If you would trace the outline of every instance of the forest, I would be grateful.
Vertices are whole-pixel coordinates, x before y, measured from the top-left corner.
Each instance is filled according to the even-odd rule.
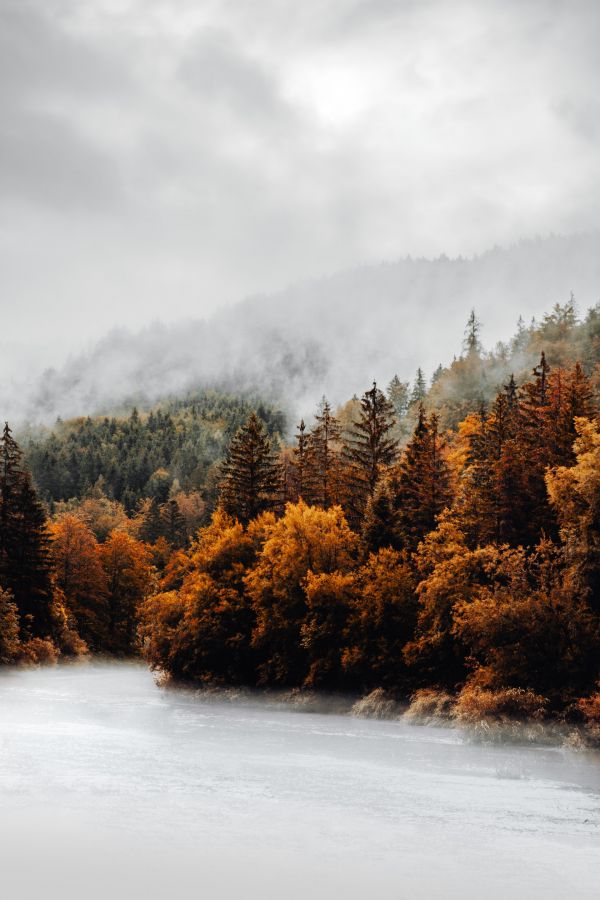
[[[585,724],[593,738],[600,734],[600,305],[579,318],[573,298],[527,326],[521,321],[512,341],[485,352],[475,312],[468,320],[462,354],[427,378],[420,369],[411,384],[395,376],[384,389],[376,383],[335,409],[323,396],[311,421],[291,426],[283,410],[261,400],[204,390],[119,416],[59,421],[51,431],[27,430],[15,437],[7,423],[0,440],[0,663],[32,664],[87,654],[140,655],[170,678],[206,685],[242,685],[385,695],[433,709],[451,708],[458,718],[550,718]]]

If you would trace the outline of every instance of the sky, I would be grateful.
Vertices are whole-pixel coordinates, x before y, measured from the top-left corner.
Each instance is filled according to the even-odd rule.
[[[114,325],[136,326],[204,315],[249,294],[268,291],[359,264],[405,256],[471,255],[524,237],[596,229],[600,224],[600,3],[577,0],[476,0],[301,0],[0,0],[0,351],[28,360],[53,359],[70,349],[82,347]]]

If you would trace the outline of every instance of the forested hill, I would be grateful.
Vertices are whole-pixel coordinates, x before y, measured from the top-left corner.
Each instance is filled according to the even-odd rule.
[[[196,494],[206,516],[216,503],[219,465],[235,432],[245,422],[251,410],[256,410],[283,459],[297,420],[255,395],[236,396],[215,391],[199,391],[143,409],[130,408],[120,415],[59,421],[53,429],[45,428],[20,434],[28,465],[43,499],[53,508],[55,503],[85,498],[92,492],[122,504],[131,515],[145,498],[163,503],[170,497]],[[551,369],[569,368],[579,361],[598,395],[600,379],[600,306],[590,310],[580,319],[573,301],[550,309],[537,323],[520,326],[511,340],[486,352],[482,346],[480,325],[475,314],[471,314],[464,329],[463,350],[447,367],[440,366],[429,379],[420,368],[409,381],[394,376],[385,387],[396,418],[393,434],[402,446],[412,434],[420,403],[439,415],[441,428],[453,432],[467,415],[491,405],[497,393],[514,376],[517,386],[528,380],[543,351]],[[336,409],[343,435],[351,428],[358,401],[349,398]],[[310,406],[315,411],[323,393],[316,391]],[[307,415],[307,425],[310,432],[313,416]]]
[[[149,409],[130,409],[127,414],[59,421],[53,429],[43,428],[21,436],[26,449],[26,459],[42,497],[52,507],[55,502],[82,498],[90,494],[103,495],[122,504],[130,514],[144,498],[155,498],[160,502],[181,491],[188,494],[202,490],[204,500],[212,500],[218,474],[216,469],[233,435],[255,408],[271,437],[277,439],[285,430],[285,419],[282,412],[264,403],[257,396],[237,397],[212,391],[199,391],[179,399],[171,399]]]
[[[387,383],[396,372],[405,381],[421,366],[429,378],[436,367],[461,352],[462,327],[473,307],[484,325],[483,335],[488,348],[511,335],[520,314],[527,323],[557,303],[566,303],[572,290],[582,314],[600,299],[600,239],[598,233],[564,238],[556,237],[522,242],[506,249],[496,248],[473,259],[408,259],[367,266],[304,283],[271,296],[259,296],[236,305],[209,320],[194,319],[173,325],[154,324],[136,334],[120,331],[107,335],[91,350],[72,359],[65,366],[2,396],[0,415],[13,421],[52,421],[58,416],[92,415],[109,411],[125,401],[140,403],[209,386],[229,391],[256,390],[293,410],[294,414],[304,414],[324,392],[336,404],[375,379]],[[13,373],[16,386],[25,378],[23,373]]]

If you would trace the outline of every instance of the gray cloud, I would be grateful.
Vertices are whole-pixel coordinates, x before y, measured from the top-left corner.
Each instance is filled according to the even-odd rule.
[[[295,3],[279,0],[193,2],[189,0],[0,0],[0,304],[5,342],[30,342],[43,362],[51,362],[113,325],[137,326],[159,319],[203,316],[248,293],[273,290],[312,275],[326,274],[358,263],[406,255],[470,254],[529,235],[597,228],[600,193],[597,110],[600,63],[595,45],[600,9],[593,1],[567,5],[557,0],[468,2],[364,0]]]

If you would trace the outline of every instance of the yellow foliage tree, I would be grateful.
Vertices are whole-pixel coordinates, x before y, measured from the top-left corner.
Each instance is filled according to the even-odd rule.
[[[350,530],[340,506],[325,510],[300,503],[287,505],[284,516],[266,528],[266,539],[256,564],[245,576],[246,589],[253,602],[256,618],[254,644],[261,656],[260,673],[262,682],[280,684],[301,684],[307,676],[308,663],[306,649],[302,643],[301,629],[306,620],[307,610],[305,586],[308,573],[318,574],[347,573],[353,568],[358,546],[358,537]]]
[[[98,650],[104,647],[108,637],[110,614],[108,599],[108,580],[100,559],[100,547],[90,527],[77,515],[66,513],[50,524],[51,552],[56,584],[60,590],[68,613],[73,617],[78,632],[90,649]]]

